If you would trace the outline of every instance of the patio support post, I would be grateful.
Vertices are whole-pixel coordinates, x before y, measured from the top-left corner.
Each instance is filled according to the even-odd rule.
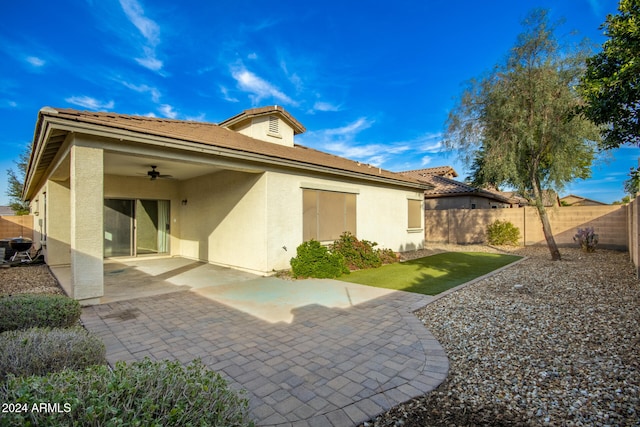
[[[71,254],[71,269],[72,297],[86,303],[103,296],[103,226],[104,184],[103,149],[72,145],[71,150],[70,180]]]

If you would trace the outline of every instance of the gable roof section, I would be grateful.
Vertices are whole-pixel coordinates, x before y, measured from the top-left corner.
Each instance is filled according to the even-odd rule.
[[[561,204],[565,202],[568,206],[579,205],[585,203],[589,203],[593,205],[608,205],[602,202],[591,199],[585,197],[579,196],[572,194],[568,194],[570,195],[565,196],[560,199]]]
[[[516,200],[491,191],[477,188],[462,182],[457,181],[443,176],[436,175],[433,175],[422,178],[427,182],[433,186],[433,188],[425,191],[425,198],[430,198],[467,195],[471,195],[483,197],[505,203],[513,204],[518,202]]]
[[[231,128],[235,125],[244,121],[257,117],[266,116],[274,114],[278,115],[290,125],[294,131],[295,135],[306,132],[306,128],[292,116],[282,107],[278,106],[267,106],[258,108],[248,109],[237,115],[223,121],[218,124],[220,127]]]
[[[296,144],[292,147],[264,142],[239,133],[212,123],[168,119],[128,115],[106,112],[92,112],[46,107],[40,110],[34,137],[34,144],[53,144],[43,147],[34,147],[25,183],[25,199],[29,196],[30,186],[36,183],[47,168],[68,132],[72,131],[120,139],[133,138],[155,139],[178,144],[180,148],[202,150],[203,147],[215,148],[215,155],[300,169],[307,169],[339,175],[348,175],[352,177],[423,190],[431,187],[428,184],[406,176],[330,154]],[[42,155],[34,165],[35,148],[42,150]]]

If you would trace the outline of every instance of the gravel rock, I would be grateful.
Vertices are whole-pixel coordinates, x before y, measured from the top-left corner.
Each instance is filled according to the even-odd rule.
[[[7,268],[0,268],[0,296],[25,293],[38,293],[65,294],[51,273],[47,265],[26,265],[24,266],[18,266]]]
[[[638,426],[640,422],[640,287],[628,253],[602,250],[587,254],[575,249],[561,249],[563,261],[552,262],[546,247],[515,249],[499,248],[529,257],[516,265],[436,301],[415,313],[444,347],[450,360],[450,370],[447,380],[433,392],[400,405],[368,422],[370,426],[384,427],[402,424],[407,427],[434,425],[439,426],[495,425]]]

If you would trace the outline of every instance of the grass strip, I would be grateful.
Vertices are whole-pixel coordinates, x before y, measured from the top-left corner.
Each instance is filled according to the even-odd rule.
[[[389,289],[400,290],[430,295],[435,295],[462,284],[516,261],[522,257],[511,255],[476,252],[447,252],[405,262],[386,265],[378,268],[354,271],[347,275],[342,276],[338,279],[347,282]]]

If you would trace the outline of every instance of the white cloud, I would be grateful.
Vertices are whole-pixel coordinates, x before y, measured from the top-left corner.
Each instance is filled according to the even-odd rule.
[[[144,10],[138,1],[134,0],[120,0],[121,7],[128,19],[137,29],[145,40],[145,45],[142,47],[143,51],[143,56],[135,59],[138,64],[153,71],[159,71],[163,66],[163,62],[157,58],[155,48],[160,44],[160,26],[154,21],[145,16]]]
[[[122,80],[122,84],[126,87],[139,93],[149,93],[153,102],[155,103],[159,103],[161,97],[161,93],[157,88],[149,86],[145,84],[140,85],[136,85]]]
[[[236,98],[229,95],[229,93],[228,89],[224,86],[220,86],[220,90],[223,95],[223,99],[227,101],[236,103],[240,101]]]
[[[252,60],[256,60],[258,57],[257,53],[253,52],[249,54],[248,53],[247,58]]]
[[[432,159],[430,156],[426,156],[422,157],[420,164],[423,167],[425,167],[431,163]]]
[[[178,112],[174,111],[173,107],[172,106],[167,104],[163,104],[157,109],[166,117],[172,119],[176,119],[178,116]]]
[[[96,111],[103,110],[109,110],[113,109],[114,105],[114,101],[103,102],[91,97],[87,96],[71,96],[73,97],[66,98],[65,101],[71,104],[75,105],[92,110]]]
[[[297,105],[297,103],[274,85],[256,75],[242,65],[231,68],[232,77],[236,80],[239,89],[250,94],[249,96],[254,104],[258,104],[264,99],[272,98],[283,104],[290,105]]]
[[[312,146],[321,150],[330,152],[336,155],[378,167],[384,167],[391,170],[409,170],[423,168],[435,161],[442,162],[445,151],[441,141],[442,133],[426,133],[413,139],[385,142],[376,141],[362,142],[361,132],[373,127],[376,121],[365,117],[361,117],[340,127],[308,132],[298,137],[299,141],[304,145]]]
[[[160,35],[160,26],[152,20],[144,16],[144,11],[140,4],[135,0],[120,0],[120,4],[128,19],[140,32],[150,45],[155,46],[160,42],[159,33]]]
[[[39,68],[45,65],[46,61],[38,57],[34,56],[28,56],[28,57],[24,59],[30,64],[35,67]]]
[[[327,102],[321,102],[319,101],[314,104],[313,109],[315,111],[331,112],[335,112],[340,111],[340,107]]]
[[[374,122],[364,117],[361,117],[355,121],[344,126],[339,128],[329,129],[322,131],[325,135],[330,136],[351,136],[372,126]]]

